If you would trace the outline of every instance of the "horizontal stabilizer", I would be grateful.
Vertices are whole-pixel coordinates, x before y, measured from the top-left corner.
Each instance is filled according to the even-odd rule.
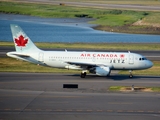
[[[20,53],[14,52],[9,52],[8,51],[7,56],[13,56],[13,55],[21,57],[30,57],[30,55]]]

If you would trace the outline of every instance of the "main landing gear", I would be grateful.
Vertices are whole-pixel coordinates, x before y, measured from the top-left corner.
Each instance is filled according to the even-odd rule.
[[[86,76],[86,71],[82,71],[80,76],[81,78],[85,78]]]
[[[132,70],[129,70],[129,74],[130,72],[129,77],[129,78],[133,78]]]

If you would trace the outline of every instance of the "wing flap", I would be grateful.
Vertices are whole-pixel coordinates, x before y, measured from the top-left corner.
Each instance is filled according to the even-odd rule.
[[[83,67],[87,67],[92,68],[90,67],[100,66],[98,65],[93,63],[89,63],[79,62],[71,62],[67,61],[69,62],[65,62],[71,65],[74,65]]]
[[[98,64],[93,63],[79,62],[72,62],[68,61],[64,63],[69,63],[67,64],[78,66],[84,69],[88,69],[88,70],[92,68],[97,67],[103,66],[111,68],[111,66],[110,65],[100,64],[96,63]]]

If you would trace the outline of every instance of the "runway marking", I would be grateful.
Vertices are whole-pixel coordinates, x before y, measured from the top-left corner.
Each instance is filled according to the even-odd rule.
[[[52,109],[47,109],[44,111],[52,111]]]
[[[31,111],[31,109],[24,109],[24,111]]]
[[[117,110],[117,112],[125,112],[122,110]]]
[[[58,109],[53,111],[59,112],[62,112],[64,110]]]
[[[98,113],[102,112],[106,112],[107,114],[107,112],[111,113],[115,112],[120,113],[147,113],[154,114],[152,113],[156,114],[160,114],[160,111],[146,110],[147,111],[141,110],[115,110],[107,109],[109,110],[96,109],[98,110],[86,109],[87,110],[83,109],[65,109],[67,110],[63,109],[42,109],[38,108],[36,109],[24,109],[23,112],[100,112]],[[0,109],[1,112],[5,111],[5,112],[9,111],[7,112],[13,111],[14,113],[14,111],[18,112],[19,110],[19,112],[23,110],[19,108],[12,109],[10,108],[3,108],[5,109]]]
[[[85,110],[88,112],[92,112],[94,110],[88,109],[90,110]]]
[[[85,98],[88,96],[58,96],[46,95],[40,96],[42,95],[38,96],[38,97],[45,98]],[[15,95],[10,94],[6,95],[1,95],[1,97],[9,97],[7,96],[12,97],[16,97],[14,96],[19,97],[34,97],[37,95]],[[61,102],[55,102],[56,103],[63,103]],[[67,102],[62,102],[65,103],[69,103]],[[53,103],[54,103],[54,102],[53,102]]]
[[[98,112],[103,112],[103,110],[95,110]]]
[[[107,110],[107,112],[113,112],[113,110]]]
[[[70,109],[68,110],[65,111],[71,112],[74,111]]]
[[[108,104],[131,104],[133,103],[127,102],[108,102]]]
[[[143,112],[145,111],[139,110],[136,112]]]
[[[84,110],[75,110],[78,112],[82,112]]]
[[[135,112],[133,110],[129,110],[126,112]]]
[[[47,103],[54,104],[68,104],[70,102],[53,102],[43,101],[43,103]]]
[[[36,109],[36,111],[43,111],[40,109]]]

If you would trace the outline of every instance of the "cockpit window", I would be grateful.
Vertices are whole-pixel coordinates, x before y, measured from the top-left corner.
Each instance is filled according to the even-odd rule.
[[[139,60],[147,60],[147,58],[143,57],[145,58],[139,58]]]

